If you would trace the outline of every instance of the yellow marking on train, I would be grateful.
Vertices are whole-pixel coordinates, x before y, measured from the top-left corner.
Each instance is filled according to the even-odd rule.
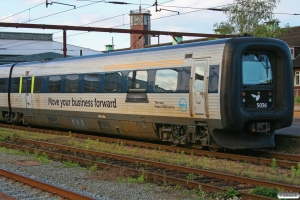
[[[34,93],[34,82],[35,78],[36,77],[32,76],[31,89],[31,93]]]
[[[162,60],[164,61],[156,62],[141,62],[129,64],[122,64],[112,65],[104,66],[104,70],[124,69],[125,68],[136,68],[153,67],[158,67],[167,66],[176,65],[180,65],[184,63],[184,60]]]
[[[20,79],[19,92],[20,93],[22,93],[22,79],[23,77],[21,75]]]

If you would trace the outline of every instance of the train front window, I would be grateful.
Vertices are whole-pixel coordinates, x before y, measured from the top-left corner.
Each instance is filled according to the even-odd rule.
[[[266,85],[270,85],[273,83],[272,72],[272,68],[269,57],[267,55],[258,53],[247,53],[243,55],[242,60],[242,69],[243,81],[243,85],[259,85],[263,84]]]

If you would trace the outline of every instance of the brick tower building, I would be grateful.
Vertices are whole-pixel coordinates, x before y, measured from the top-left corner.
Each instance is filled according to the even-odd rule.
[[[138,9],[140,10],[131,10],[130,13],[130,28],[134,30],[150,30],[150,17],[151,15],[149,10],[144,10]],[[136,49],[143,48],[146,46],[144,45],[149,45],[151,44],[150,35],[148,34],[143,35],[139,34],[131,34],[130,43],[130,49]]]

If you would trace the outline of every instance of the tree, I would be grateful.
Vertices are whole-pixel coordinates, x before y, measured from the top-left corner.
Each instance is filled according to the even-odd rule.
[[[234,0],[234,3],[222,9],[227,16],[228,17],[228,21],[218,24],[214,24],[220,34],[231,34],[244,35],[245,33],[260,37],[280,37],[286,32],[289,25],[287,24],[283,30],[278,26],[279,20],[273,18],[274,14],[273,12],[280,0]]]

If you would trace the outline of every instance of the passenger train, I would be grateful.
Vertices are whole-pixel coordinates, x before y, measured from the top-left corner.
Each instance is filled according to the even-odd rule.
[[[107,53],[96,55],[21,63],[8,64],[0,66],[0,120],[12,123],[18,123],[110,134],[128,137],[164,141],[174,145],[180,144],[185,145],[197,144],[215,150],[222,147],[230,149],[238,149],[271,147],[275,145],[274,138],[274,131],[291,125],[293,118],[293,84],[291,55],[287,44],[277,39],[248,37],[231,38],[192,43]]]

